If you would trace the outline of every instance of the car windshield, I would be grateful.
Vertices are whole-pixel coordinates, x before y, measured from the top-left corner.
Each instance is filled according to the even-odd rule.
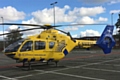
[[[14,44],[11,44],[7,47],[5,48],[4,52],[7,53],[12,52],[16,52],[22,43],[23,43],[24,39],[20,39],[22,40],[17,40],[19,41],[12,43]]]

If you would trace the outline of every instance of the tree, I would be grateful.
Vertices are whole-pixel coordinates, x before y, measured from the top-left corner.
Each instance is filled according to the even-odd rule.
[[[19,29],[15,29],[17,30],[12,30],[8,31],[11,33],[7,35],[5,39],[6,39],[6,44],[8,47],[8,45],[13,43],[21,39],[22,39],[23,33],[21,33],[20,34]]]
[[[119,13],[119,17],[115,25],[116,25],[116,28],[119,28],[118,32],[120,36],[120,15]]]

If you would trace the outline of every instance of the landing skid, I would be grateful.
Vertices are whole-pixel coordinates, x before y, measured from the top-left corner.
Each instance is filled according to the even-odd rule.
[[[36,64],[36,65],[34,65],[34,68],[35,66],[45,66],[46,65],[48,66],[48,65],[51,65],[51,64],[49,64],[50,63],[50,61],[47,62],[44,62],[44,63],[47,63],[43,65],[40,65],[39,64],[37,65],[37,63],[33,63],[33,62],[22,62],[22,66],[16,66],[22,68],[23,70],[33,70],[32,64]],[[58,63],[59,61],[54,61],[55,64],[55,67],[58,67]],[[47,67],[44,67],[47,68]],[[53,64],[52,65],[53,65]],[[43,68],[43,67],[42,67]]]

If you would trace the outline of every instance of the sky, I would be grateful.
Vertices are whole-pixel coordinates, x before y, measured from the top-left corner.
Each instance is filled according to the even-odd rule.
[[[119,16],[117,15],[120,13],[120,9],[119,4],[120,6],[120,0],[1,0],[0,5],[0,14],[1,20],[0,18],[0,23],[4,22],[7,23],[7,22],[14,23],[18,23],[37,24],[42,24],[40,25],[49,24],[54,25],[54,16],[55,18],[55,25],[60,25],[79,24],[112,24],[114,25],[116,23]],[[63,26],[57,29],[60,29],[67,32],[70,32],[73,37],[77,37],[92,36],[100,36],[106,25],[80,25],[76,26]],[[33,28],[34,26],[15,26],[17,25],[8,26],[4,25],[4,33],[6,33],[10,31],[8,30],[14,29],[18,29],[16,28],[20,27],[21,31],[23,29]],[[38,34],[43,30],[31,30],[33,31],[24,32],[24,37],[29,36],[34,34]],[[1,25],[0,28],[0,34],[2,34],[3,32],[3,25]],[[49,4],[56,2],[57,2],[54,6]],[[0,36],[0,39],[3,39],[3,36]],[[116,29],[115,28],[114,33],[116,33]],[[54,14],[54,8],[55,10],[55,17]]]

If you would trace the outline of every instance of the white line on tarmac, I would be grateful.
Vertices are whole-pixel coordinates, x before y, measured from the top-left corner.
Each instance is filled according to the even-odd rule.
[[[89,63],[89,64],[82,65],[71,67],[66,68],[62,69],[52,70],[55,71],[60,71],[70,69],[74,68],[78,68],[87,66],[99,64],[108,62],[120,60],[120,58],[118,59],[117,59],[105,61],[93,63]]]
[[[39,75],[39,74],[46,74],[46,73],[49,73],[50,74],[52,73],[52,74],[65,75],[66,76],[76,77],[76,78],[90,79],[90,80],[105,80],[106,79],[92,78],[93,77],[79,76],[79,75],[65,74],[65,73],[54,72],[54,71],[44,71],[44,70],[42,71],[41,69],[40,72],[42,71],[42,73],[39,73],[35,75]],[[15,77],[15,79],[24,78],[26,77],[34,76],[34,75],[26,75],[26,76]],[[36,71],[39,71],[39,70],[36,70]],[[44,71],[44,72],[43,72]]]
[[[51,73],[62,74],[60,75],[64,74],[62,75],[74,76],[84,78],[88,78],[86,79],[90,78],[88,79],[94,79],[95,80],[96,78],[89,77],[83,76],[74,75],[70,74],[60,73],[54,71],[59,71],[71,69],[83,67],[93,65],[104,63],[109,62],[120,60],[120,57],[119,59],[109,60],[100,62],[85,64],[87,65],[81,65],[73,67],[69,67],[67,68],[54,70],[50,71],[39,70],[35,70],[33,71],[37,71],[42,73],[37,73],[33,75],[33,74],[28,75],[24,76],[16,77],[14,79],[27,77],[36,75],[41,74]],[[105,80],[103,79],[98,79],[101,80]]]
[[[28,77],[40,74],[44,74],[49,73],[49,71],[39,70],[35,70],[33,71],[38,71],[42,73],[35,73],[34,75],[32,74],[23,76],[15,77],[14,78],[16,79]]]
[[[95,70],[104,71],[112,72],[116,72],[120,73],[120,71],[113,70],[103,69],[91,68],[83,67],[83,69]]]
[[[80,78],[93,80],[106,80],[104,79],[94,78],[90,77],[82,76],[69,74],[56,72],[51,71],[51,73],[56,74],[68,76]]]
[[[6,80],[6,79],[9,80],[16,80],[18,79],[8,77],[1,75],[0,76],[0,77],[5,78],[4,80]]]
[[[120,65],[116,64],[105,64],[103,65],[115,66],[119,67]]]
[[[14,78],[17,79],[27,77],[34,76],[31,74],[29,75],[28,75],[16,77]]]

